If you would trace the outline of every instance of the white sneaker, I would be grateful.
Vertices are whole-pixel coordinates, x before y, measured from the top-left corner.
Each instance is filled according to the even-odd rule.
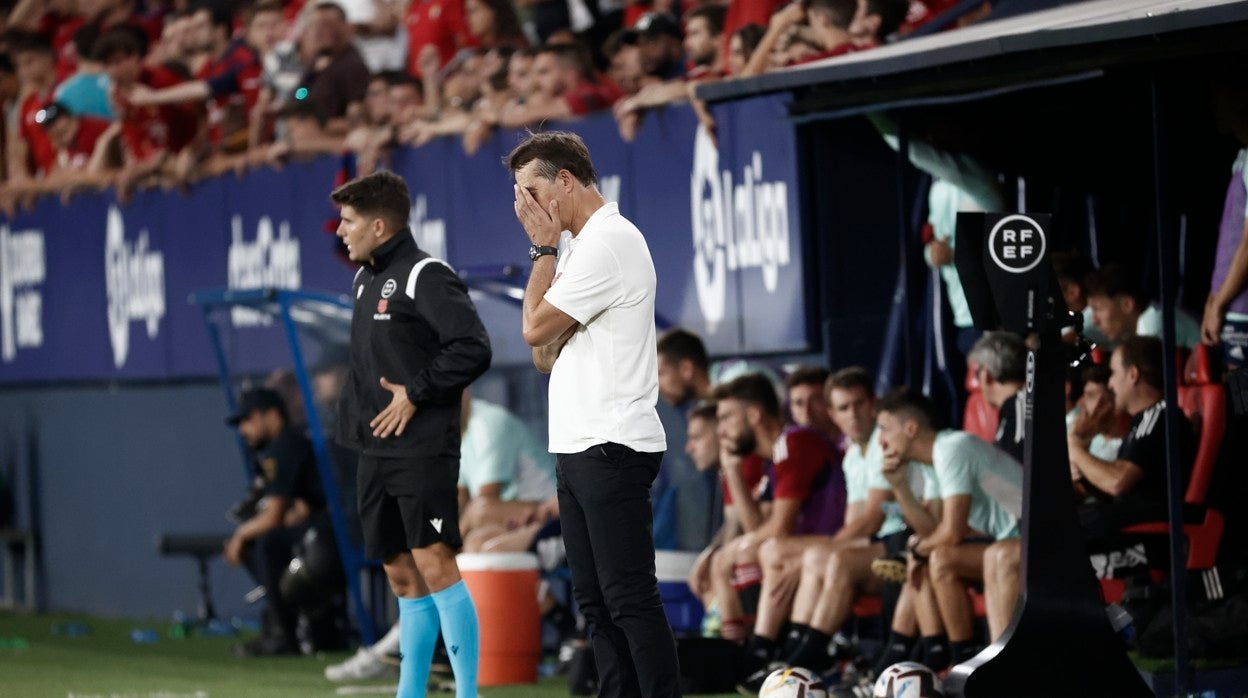
[[[327,666],[323,672],[327,680],[334,682],[371,679],[397,675],[396,668],[375,653],[369,648],[361,648],[351,657],[341,663]]]

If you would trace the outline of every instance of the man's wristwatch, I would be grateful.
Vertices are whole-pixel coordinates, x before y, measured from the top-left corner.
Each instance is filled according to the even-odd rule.
[[[529,257],[531,261],[535,261],[540,257],[546,255],[550,255],[554,256],[558,254],[558,247],[532,245],[529,249]]]

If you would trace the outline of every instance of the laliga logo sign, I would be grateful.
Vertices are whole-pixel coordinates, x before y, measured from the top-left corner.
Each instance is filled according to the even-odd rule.
[[[134,243],[126,241],[124,223],[121,213],[116,206],[110,206],[107,216],[106,233],[105,266],[109,332],[115,367],[124,367],[128,354],[131,321],[143,321],[149,339],[155,339],[166,310],[163,253],[149,250],[149,234],[146,228],[142,229]]]
[[[43,232],[39,230],[26,230],[12,233],[7,225],[0,225],[0,359],[7,364],[15,359],[18,349],[41,347],[43,343],[42,320],[42,298],[40,288],[46,277],[46,261]]]
[[[695,283],[699,304],[711,332],[725,317],[728,273],[741,269],[760,268],[765,289],[772,294],[776,290],[779,270],[790,263],[790,228],[788,216],[787,184],[782,181],[764,182],[762,156],[757,150],[743,171],[740,184],[734,185],[732,171],[719,171],[718,152],[705,127],[699,127],[696,135],[693,171],[691,177],[691,204]]]
[[[244,239],[242,216],[236,215],[231,218],[232,240],[228,252],[228,289],[247,289],[270,288],[297,289],[301,287],[300,242],[290,236],[290,223],[282,220],[275,237],[273,223],[267,215],[259,218],[255,240],[249,242]],[[234,307],[231,316],[235,327],[251,327],[269,324],[269,317],[250,309]]]
[[[427,197],[423,194],[418,194],[409,212],[409,229],[418,247],[427,252],[433,257],[446,260],[446,225],[444,219],[427,219],[428,213],[428,206]]]

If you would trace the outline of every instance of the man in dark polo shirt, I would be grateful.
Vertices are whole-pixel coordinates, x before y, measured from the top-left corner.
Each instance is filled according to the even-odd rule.
[[[255,389],[242,394],[237,411],[226,420],[229,425],[235,427],[255,457],[257,481],[264,495],[254,515],[240,525],[224,545],[224,558],[231,565],[246,565],[258,585],[264,587],[267,605],[262,636],[238,648],[240,655],[263,656],[296,653],[295,631],[296,611],[282,598],[279,582],[293,556],[293,547],[325,511],[325,499],[308,438],[290,426],[285,405],[278,393],[267,389]]]
[[[359,108],[366,94],[370,76],[367,66],[351,41],[351,30],[342,7],[334,2],[323,1],[316,4],[309,30],[309,39],[317,46],[316,55],[311,67],[304,75],[294,94],[295,99],[312,104],[326,121],[326,130],[337,135],[345,135],[348,129],[347,117],[352,108]]]

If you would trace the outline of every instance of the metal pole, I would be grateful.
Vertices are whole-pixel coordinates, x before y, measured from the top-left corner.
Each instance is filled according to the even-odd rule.
[[[902,295],[902,329],[905,383],[913,386],[915,380],[911,326],[912,320],[910,291],[909,262],[908,256],[910,232],[908,222],[910,218],[906,190],[906,169],[909,164],[909,138],[904,120],[898,116],[897,127],[898,142],[897,155],[897,200],[899,253],[898,258],[899,280],[899,289]]]
[[[1162,328],[1165,417],[1171,582],[1175,662],[1175,693],[1182,696],[1187,693],[1189,662],[1187,642],[1188,632],[1186,593],[1186,565],[1187,559],[1183,529],[1184,470],[1180,451],[1177,388],[1175,321],[1176,286],[1174,275],[1175,253],[1170,222],[1167,192],[1168,165],[1164,129],[1164,108],[1161,102],[1157,76],[1154,72],[1150,79],[1150,93],[1152,120],[1154,198],[1161,299],[1163,317]]]
[[[323,487],[326,491],[326,502],[332,521],[339,554],[344,570],[348,587],[355,609],[362,643],[367,646],[374,644],[377,638],[372,617],[364,603],[360,588],[359,571],[362,566],[362,561],[352,545],[347,533],[346,521],[320,421],[314,403],[314,396],[304,363],[296,326],[290,314],[289,298],[279,290],[277,295],[284,328],[292,356],[294,373],[301,392],[308,415],[308,427]]]

